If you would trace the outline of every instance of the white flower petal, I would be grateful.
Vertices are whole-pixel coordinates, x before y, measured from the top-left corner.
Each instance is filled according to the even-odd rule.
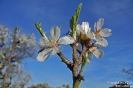
[[[83,28],[81,26],[83,25],[80,26],[79,24],[77,27],[80,32],[78,33],[82,32],[81,33],[85,34],[85,32]]]
[[[90,63],[91,62],[93,57],[93,53],[89,53],[91,54],[88,54],[88,58],[87,62]]]
[[[94,46],[99,47],[103,47],[103,46],[100,42],[96,42],[94,45]]]
[[[111,30],[107,28],[104,28],[106,29],[102,29],[100,32],[100,35],[104,37],[108,37],[112,34],[110,33],[111,31]]]
[[[49,57],[50,53],[52,50],[53,49],[49,48],[47,49],[42,50],[44,51],[39,52],[38,57],[37,55],[37,60],[41,62],[44,61]]]
[[[104,25],[104,20],[105,19],[101,18],[97,21],[97,30],[98,30],[102,29],[103,23]]]
[[[50,30],[50,37],[53,38],[55,36],[54,31],[55,31],[53,26]]]
[[[96,49],[93,53],[97,58],[102,58],[104,54],[103,50]]]
[[[94,31],[98,30],[97,29],[97,26],[95,22],[94,27]]]
[[[58,26],[54,26],[56,27],[52,27],[50,31],[50,35],[52,39],[52,40],[57,41],[60,37],[60,30]]]
[[[108,44],[108,41],[104,38],[102,38],[97,42],[101,43],[105,48]]]
[[[70,36],[67,36],[63,37],[58,40],[58,44],[70,44],[74,43],[74,39]]]
[[[49,40],[47,38],[43,37],[41,38],[40,38],[38,43],[41,49],[42,48],[50,46],[49,45]]]
[[[52,53],[52,55],[56,54],[60,52],[61,52],[62,48],[61,46],[56,46],[58,47],[54,47]]]
[[[102,37],[100,35],[96,34],[95,37],[96,40],[99,41],[100,41],[100,40]]]
[[[55,28],[55,32],[56,42],[60,37],[60,28],[56,26]]]
[[[87,36],[92,39],[95,39],[95,37],[93,33],[91,32],[87,32]]]
[[[80,30],[82,29],[80,25],[78,24],[76,28],[76,35],[79,36],[80,36],[80,32],[82,32]]]
[[[76,46],[77,50],[81,50],[81,43],[76,43]]]
[[[84,34],[88,32],[89,30],[90,32],[89,28],[90,30],[89,25],[89,23],[87,22],[82,22],[82,25],[81,26],[84,31]]]

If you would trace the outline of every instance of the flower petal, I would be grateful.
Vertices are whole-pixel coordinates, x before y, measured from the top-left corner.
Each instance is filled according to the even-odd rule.
[[[93,53],[97,58],[102,58],[104,54],[103,50],[96,49]]]
[[[96,41],[100,41],[100,40],[102,37],[98,34],[96,34],[95,37]]]
[[[94,31],[97,31],[97,24],[95,22],[94,27]]]
[[[40,38],[38,43],[41,49],[42,48],[49,47],[49,40],[47,38],[43,37],[41,38]]]
[[[77,50],[81,50],[81,43],[76,43],[76,48]]]
[[[95,39],[95,37],[93,33],[91,32],[87,32],[87,36],[92,39]]]
[[[102,29],[103,23],[104,25],[104,20],[105,19],[101,18],[97,21],[97,30],[98,30]]]
[[[54,26],[56,27],[52,27],[50,31],[50,35],[52,40],[57,41],[60,37],[60,30],[58,26]]]
[[[37,60],[41,62],[44,61],[49,57],[50,53],[52,50],[51,48],[47,48],[49,49],[44,49],[41,53],[40,51],[37,57]]]
[[[76,35],[79,36],[80,36],[80,32],[82,32],[80,30],[82,29],[80,25],[78,24],[76,28]]]
[[[94,45],[94,46],[99,47],[103,47],[103,46],[100,42],[96,42]]]
[[[74,43],[74,39],[70,36],[67,36],[63,37],[58,40],[58,44],[70,44]]]
[[[54,47],[52,53],[52,55],[56,54],[60,52],[61,52],[62,48],[61,46],[56,46],[58,47]]]
[[[108,41],[104,38],[101,38],[99,42],[105,47],[108,45]]]
[[[81,26],[84,31],[84,34],[88,32],[89,30],[90,32],[89,23],[87,22],[82,22],[82,25]]]
[[[88,54],[88,58],[87,62],[90,63],[91,62],[93,57],[93,53],[89,53],[91,54]]]
[[[112,34],[110,33],[111,31],[111,30],[107,28],[104,28],[106,29],[102,29],[100,32],[100,35],[104,37],[108,37]]]
[[[77,28],[77,30],[80,36],[80,32],[83,32],[81,33],[85,34],[85,32],[82,26],[83,25],[79,25],[78,23]]]
[[[96,37],[96,41],[103,45],[105,48],[108,44],[108,41],[104,38],[103,38],[98,37],[98,35],[94,36]]]

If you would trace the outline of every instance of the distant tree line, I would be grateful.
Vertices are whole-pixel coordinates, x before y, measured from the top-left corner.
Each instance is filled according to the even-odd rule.
[[[42,84],[30,85],[32,86],[27,88],[71,88],[73,88],[69,86],[71,85],[67,84],[62,84],[62,86],[60,87],[61,86],[55,87],[50,86],[48,83],[42,83]]]

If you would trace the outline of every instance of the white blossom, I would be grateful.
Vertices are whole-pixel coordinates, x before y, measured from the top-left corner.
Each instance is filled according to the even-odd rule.
[[[76,28],[78,29],[76,30],[77,36],[77,42],[76,46],[79,51],[81,48],[80,40],[85,40],[92,41],[90,40],[95,39],[94,33],[91,32],[91,28],[89,27],[89,23],[87,22],[82,22],[82,25],[80,25],[78,24]]]
[[[78,23],[77,28],[77,36],[81,36],[83,38],[87,37],[86,36],[90,39],[94,39],[94,35],[91,31],[91,27],[90,29],[89,24],[88,22],[82,22],[82,25],[79,25]]]
[[[108,45],[108,41],[103,37],[109,37],[111,34],[111,29],[106,28],[102,29],[102,27],[104,23],[104,19],[102,18],[101,18],[97,21],[98,22],[94,24],[94,26],[95,34],[94,32],[96,40],[97,41],[102,44],[102,45],[106,47]]]
[[[50,40],[49,40],[45,37],[40,38],[39,43],[40,48],[44,49],[43,50],[39,52],[38,57],[37,55],[37,60],[41,62],[42,61],[46,60],[49,56],[52,51],[52,55],[56,54],[60,52],[61,52],[62,48],[60,45],[61,44],[70,44],[74,43],[74,39],[70,36],[67,36],[60,38],[60,31],[59,27],[55,26],[56,27],[52,27],[50,31]]]
[[[91,62],[92,60],[93,55],[97,58],[102,58],[104,54],[104,51],[99,49],[99,47],[103,47],[103,45],[102,45],[98,42],[96,42],[96,45],[95,43],[93,47],[89,49],[88,60],[88,62]]]

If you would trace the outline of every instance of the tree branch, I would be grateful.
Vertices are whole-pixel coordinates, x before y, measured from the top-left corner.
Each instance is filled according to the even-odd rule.
[[[60,52],[56,54],[62,59],[62,63],[63,61],[72,72],[73,64],[73,63],[66,58],[62,53],[63,52]]]
[[[14,31],[13,41],[11,49],[10,54],[8,58],[8,68],[7,66],[6,71],[3,81],[3,88],[7,88],[6,81],[6,79],[8,76],[11,65],[11,61],[13,53],[14,53],[14,49],[16,45],[16,40],[17,28],[15,28]]]

